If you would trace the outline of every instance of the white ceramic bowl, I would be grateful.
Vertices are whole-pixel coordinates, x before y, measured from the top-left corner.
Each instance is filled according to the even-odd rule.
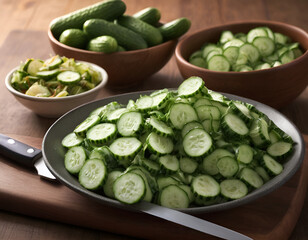
[[[11,70],[7,75],[5,80],[5,84],[9,92],[12,93],[17,100],[26,107],[31,110],[38,115],[49,118],[57,118],[72,109],[78,106],[91,101],[95,99],[100,91],[106,84],[108,80],[108,76],[106,71],[102,68],[97,65],[88,62],[78,61],[88,64],[95,70],[101,73],[102,81],[94,88],[85,92],[79,94],[63,97],[56,98],[40,97],[30,96],[22,93],[18,91],[11,86],[10,82],[12,75],[18,68],[18,67]]]

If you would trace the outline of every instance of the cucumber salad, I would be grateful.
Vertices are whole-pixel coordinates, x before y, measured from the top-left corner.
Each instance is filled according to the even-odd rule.
[[[288,63],[302,55],[303,53],[298,42],[292,42],[288,36],[278,32],[273,32],[269,27],[258,27],[250,30],[247,34],[241,33],[233,33],[230,31],[223,31],[218,42],[216,44],[212,43],[206,43],[200,50],[196,51],[190,56],[189,61],[193,65],[215,71],[232,71],[241,72],[266,69]]]
[[[143,200],[172,208],[184,208],[211,205],[242,198],[282,172],[284,163],[292,153],[294,144],[293,139],[281,129],[266,115],[250,104],[236,100],[231,100],[219,93],[207,89],[202,79],[198,77],[190,77],[182,82],[176,91],[165,89],[158,90],[148,95],[143,95],[135,100],[130,100],[125,106],[115,101],[94,110],[70,133],[62,139],[62,144],[66,149],[64,164],[67,171],[78,178],[80,185],[87,189],[127,204],[132,204]]]
[[[57,55],[43,61],[44,60],[30,58],[20,65],[20,67],[12,74],[11,83],[12,87],[18,91],[27,95],[38,97],[63,97],[78,94],[92,89],[100,83],[102,79],[102,77],[100,73],[91,68],[89,64],[77,62],[72,58],[61,57]]]

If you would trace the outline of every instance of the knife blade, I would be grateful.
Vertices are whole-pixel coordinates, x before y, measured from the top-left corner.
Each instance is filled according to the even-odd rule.
[[[173,222],[186,227],[223,239],[234,240],[252,240],[252,239],[242,234],[219,225],[210,222],[176,210],[164,207],[144,201],[137,204],[130,206],[136,210],[168,221]],[[33,147],[21,142],[0,133],[0,154],[5,156],[11,159],[24,166],[33,168],[34,166],[41,177],[46,178],[50,180],[56,180],[45,164],[43,159],[41,150]]]
[[[33,147],[21,142],[2,134],[0,134],[0,154],[5,156],[14,161],[26,167],[31,168],[35,168],[40,176],[44,178],[47,178],[51,180],[56,180],[56,179],[49,170],[45,164],[42,155],[42,151],[39,149]]]
[[[233,240],[253,240],[249,237],[240,233],[227,228],[208,221],[179,211],[161,206],[144,201],[137,204],[130,206],[133,208],[142,212],[164,219],[168,221],[173,222],[178,224],[213,236],[218,237],[222,239]]]

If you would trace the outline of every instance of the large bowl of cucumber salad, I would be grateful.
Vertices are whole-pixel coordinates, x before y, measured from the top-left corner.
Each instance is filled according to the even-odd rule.
[[[208,89],[200,77],[189,77],[176,89],[167,89],[130,93],[111,97],[85,104],[65,114],[52,125],[45,135],[42,146],[43,155],[47,166],[60,182],[77,192],[101,203],[128,210],[135,210],[129,206],[145,201],[193,214],[225,210],[243,205],[270,193],[284,184],[300,167],[304,156],[304,145],[302,137],[295,125],[279,112],[272,108],[256,101],[234,95],[221,93]]]
[[[178,67],[183,77],[196,76],[202,77],[209,88],[216,91],[225,92],[253,99],[278,109],[286,105],[296,98],[306,88],[308,81],[308,71],[307,67],[308,61],[308,36],[307,32],[295,26],[280,22],[268,21],[245,21],[216,26],[198,31],[187,36],[177,45],[175,53]]]
[[[57,118],[72,109],[87,102],[95,100],[100,91],[106,84],[108,80],[107,72],[102,68],[92,63],[81,61],[75,61],[75,59],[56,55],[45,60],[29,58],[24,61],[17,67],[11,70],[6,76],[5,83],[8,90],[24,106],[40,116],[51,118]]]

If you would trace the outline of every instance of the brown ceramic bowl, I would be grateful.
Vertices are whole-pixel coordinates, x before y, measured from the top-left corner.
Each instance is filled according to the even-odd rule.
[[[130,88],[146,80],[150,76],[161,69],[169,60],[173,53],[177,43],[177,40],[168,41],[156,46],[140,50],[113,53],[109,54],[96,52],[70,47],[61,43],[54,37],[49,28],[48,33],[49,39],[54,52],[58,55],[94,63],[104,68],[107,72],[109,77],[107,86],[113,88]]]
[[[255,21],[251,22],[244,22],[234,23],[208,28],[189,35],[179,42],[176,48],[175,52],[177,64],[181,74],[185,78],[192,76],[200,76],[205,81],[205,85],[211,90],[234,94],[256,100],[276,108],[280,108],[288,104],[294,99],[306,88],[308,81],[308,34],[300,28],[284,23],[269,21]],[[242,32],[246,33],[251,29],[260,26],[267,26],[276,32],[279,32],[288,36],[295,42],[299,42],[304,54],[291,62],[277,67],[263,70],[257,70],[246,72],[223,72],[213,71],[195,66],[188,62],[189,56],[194,52],[200,49],[203,44],[209,42],[216,43],[219,39],[221,32],[228,29],[234,33]]]

